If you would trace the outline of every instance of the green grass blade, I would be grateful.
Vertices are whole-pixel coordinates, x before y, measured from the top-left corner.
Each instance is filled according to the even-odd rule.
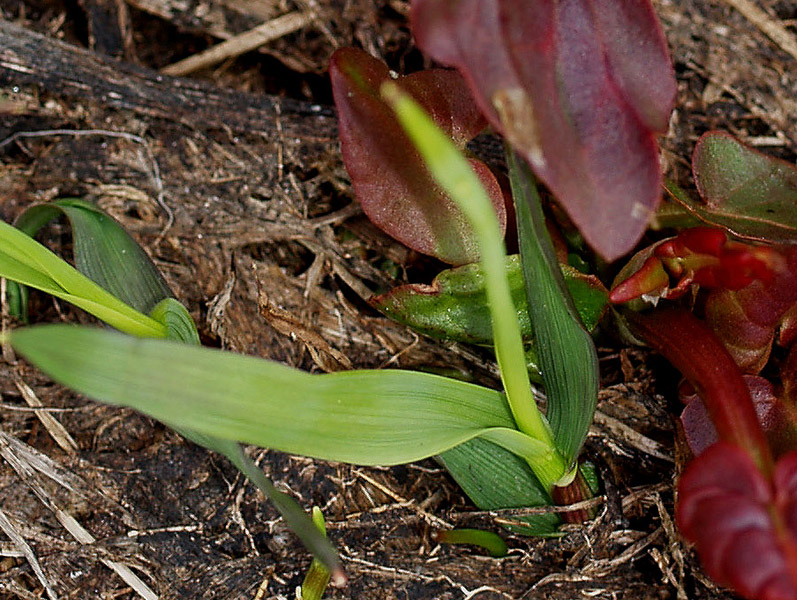
[[[439,129],[421,107],[395,85],[385,84],[382,94],[393,107],[400,122],[422,156],[435,179],[457,204],[468,220],[479,243],[480,259],[486,282],[487,296],[491,311],[494,343],[505,391],[518,429],[554,448],[551,431],[538,409],[531,392],[520,328],[506,275],[504,244],[498,222],[487,194],[469,164],[452,143]],[[549,486],[566,472],[564,462],[560,461],[558,476],[553,472],[534,471]]]
[[[269,361],[161,340],[136,339],[109,331],[59,325],[49,325],[12,331],[11,342],[21,354],[60,383],[103,402],[135,408],[173,426],[213,436],[324,459],[371,465],[406,463],[438,454],[495,427],[514,428],[514,424],[502,393],[474,385],[424,373],[404,371],[358,371],[312,375]]]
[[[321,600],[330,580],[331,575],[328,569],[316,559],[314,559],[303,581],[301,589],[301,600]],[[312,519],[318,531],[326,535],[325,521],[321,510],[317,507],[313,507]]]
[[[165,337],[166,327],[129,306],[80,273],[59,257],[18,229],[0,220],[0,276],[36,288],[72,303],[103,320],[114,327],[135,335],[154,337]]]
[[[572,464],[576,459],[593,419],[599,385],[598,361],[594,344],[590,335],[584,328],[565,284],[545,223],[540,200],[531,171],[513,152],[508,152],[508,162],[517,218],[520,251],[540,368],[548,398],[548,418],[559,450]]]
[[[73,253],[77,270],[109,292],[142,313],[149,313],[158,302],[172,294],[163,277],[142,248],[115,220],[93,204],[81,199],[71,198],[31,206],[16,219],[15,226],[31,237],[50,221],[62,215],[67,218],[71,227],[73,239]]]

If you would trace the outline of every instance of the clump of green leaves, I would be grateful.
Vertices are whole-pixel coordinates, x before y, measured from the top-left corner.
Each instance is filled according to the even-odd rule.
[[[391,465],[437,455],[483,509],[550,504],[553,487],[570,483],[575,473],[575,456],[586,434],[596,395],[562,396],[560,411],[578,410],[580,415],[569,428],[561,417],[552,428],[532,397],[520,327],[508,283],[501,230],[490,201],[469,164],[412,99],[394,88],[383,92],[434,175],[471,224],[480,252],[495,345],[505,390],[501,392],[447,378],[411,371],[357,371],[312,375],[273,362],[200,347],[195,328],[186,310],[174,298],[162,298],[146,315],[130,305],[146,306],[169,293],[144,253],[117,251],[131,240],[101,210],[73,201],[35,209],[40,214],[21,219],[39,225],[60,211],[68,213],[78,239],[87,232],[104,243],[86,246],[76,243],[76,262],[104,285],[86,277],[20,231],[3,223],[0,227],[0,275],[64,298],[117,328],[120,332],[65,325],[45,325],[15,330],[7,337],[18,352],[62,384],[99,401],[134,408],[167,424],[194,441],[225,455],[276,504],[288,523],[337,581],[343,580],[338,560],[327,540],[293,501],[276,490],[240,449],[240,442],[326,459],[370,465]],[[556,347],[559,327],[581,326],[577,314],[570,308],[555,258],[538,246],[523,257],[543,290],[547,287],[560,315],[553,315],[553,334],[538,326],[537,337],[552,335],[546,344]],[[526,532],[553,533],[558,518],[529,518]],[[530,216],[520,228],[541,226]],[[498,481],[486,494],[484,483],[489,477]],[[553,384],[550,405],[557,404],[557,387]],[[132,277],[137,283],[102,273]],[[587,361],[585,370],[591,372],[596,365]],[[125,260],[134,255],[135,267]],[[151,296],[143,302],[142,289]]]

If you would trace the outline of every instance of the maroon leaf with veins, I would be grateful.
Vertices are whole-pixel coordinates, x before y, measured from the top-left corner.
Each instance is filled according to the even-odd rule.
[[[753,600],[792,600],[797,597],[797,452],[791,452],[778,461],[771,481],[765,478],[745,451],[731,443],[722,441],[709,448],[689,465],[680,480],[677,522],[684,535],[694,542],[706,571],[719,584],[731,587],[743,597]]]
[[[665,130],[677,90],[663,34],[648,0],[438,0],[413,0],[412,25],[420,46],[436,60],[456,66],[464,75],[488,119],[531,164],[535,172],[554,193],[592,247],[610,261],[630,251],[641,236],[660,199],[660,172],[654,132]]]
[[[392,79],[386,65],[361,50],[346,48],[336,51],[330,62],[330,77],[339,119],[339,135],[344,163],[351,177],[353,189],[368,218],[382,230],[411,248],[455,265],[475,262],[478,258],[477,244],[463,214],[434,181],[420,156],[398,123],[393,112],[379,97],[380,85]],[[461,76],[456,71],[436,69],[398,78],[398,84],[418,101],[440,127],[461,147],[486,127],[487,123],[475,104]],[[471,158],[471,164],[490,196],[502,227],[506,225],[506,211],[503,193],[496,178],[484,163]]]

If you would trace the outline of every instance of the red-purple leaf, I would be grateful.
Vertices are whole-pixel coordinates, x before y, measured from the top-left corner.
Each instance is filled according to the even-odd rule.
[[[686,405],[680,416],[687,442],[692,452],[697,456],[718,440],[718,435],[705,405],[699,395],[692,388],[690,393],[682,387],[679,391],[681,400]],[[780,428],[784,425],[778,398],[775,393],[773,385],[761,376],[745,375],[744,380],[748,387],[758,420],[771,442],[773,438],[783,433]]]
[[[641,236],[660,199],[660,176],[654,131],[664,131],[674,99],[675,83],[663,35],[648,0],[569,0],[563,3],[550,0],[413,0],[412,26],[421,47],[440,61],[460,68],[488,119],[530,163],[537,174],[555,194],[590,244],[607,259],[614,259],[629,251]]]
[[[677,520],[683,534],[694,543],[708,574],[722,585],[729,586],[746,598],[758,600],[793,600],[797,595],[797,492],[797,453],[789,453],[777,463],[772,483],[765,478],[745,451],[729,442],[719,442],[704,452],[688,466],[680,481]]]
[[[397,122],[392,111],[378,95],[381,84],[392,79],[387,66],[361,50],[346,48],[337,51],[330,61],[330,76],[339,119],[339,133],[344,163],[351,177],[353,189],[369,219],[384,231],[409,247],[453,264],[464,264],[478,260],[478,249],[464,215],[433,180],[420,156]],[[398,83],[422,105],[435,121],[458,145],[463,146],[486,126],[486,122],[478,110],[461,76],[454,71],[440,69],[421,72],[398,79]],[[497,180],[484,163],[471,159],[472,165],[492,199],[501,225],[505,227],[506,213],[503,193]]]
[[[757,374],[766,364],[777,329],[782,320],[797,303],[797,245],[777,248],[780,260],[773,270],[773,279],[768,285],[757,281],[742,289],[735,291],[721,289],[712,291],[706,302],[706,321],[723,342],[744,372]]]

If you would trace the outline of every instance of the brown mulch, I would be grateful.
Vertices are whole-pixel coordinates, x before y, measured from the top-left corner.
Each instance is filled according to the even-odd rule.
[[[456,369],[487,385],[498,386],[495,367],[485,351],[423,339],[370,310],[363,297],[402,281],[427,281],[437,266],[397,246],[367,224],[353,199],[338,155],[325,66],[334,48],[358,44],[403,73],[426,65],[408,33],[406,0],[23,0],[0,3],[0,217],[9,221],[29,203],[73,194],[94,199],[117,217],[145,246],[194,317],[206,344],[277,360],[311,371],[369,367]],[[57,598],[141,598],[120,575],[127,567],[162,599],[236,598],[256,600],[293,598],[311,559],[274,511],[227,462],[135,412],[99,405],[57,386],[11,355],[0,360],[0,520],[6,520],[0,540],[0,598],[47,598],[44,580]],[[642,350],[622,348],[608,335],[599,344],[603,383],[597,417],[584,454],[598,466],[606,488],[597,519],[582,526],[568,526],[560,540],[508,537],[510,556],[496,561],[464,547],[438,547],[431,535],[439,525],[476,526],[502,531],[492,518],[479,514],[434,461],[386,469],[324,463],[253,448],[251,452],[268,476],[307,507],[321,506],[351,582],[326,594],[330,599],[414,599],[731,598],[708,581],[672,525],[673,483],[682,460],[671,415],[677,374]],[[797,159],[797,58],[766,26],[781,26],[794,41],[797,34],[797,5],[784,0],[753,0],[766,19],[753,22],[739,11],[741,0],[657,0],[656,5],[668,36],[679,82],[678,105],[662,147],[667,175],[689,187],[689,155],[700,133],[719,127],[786,161]],[[155,71],[293,11],[306,16],[306,25],[255,50],[174,80]],[[35,295],[36,320],[89,320],[66,306]],[[52,248],[68,252],[68,237],[56,226],[46,236]],[[90,129],[129,135],[51,135],[42,131]],[[2,144],[18,131],[39,134]],[[35,397],[46,409],[34,412]]]

